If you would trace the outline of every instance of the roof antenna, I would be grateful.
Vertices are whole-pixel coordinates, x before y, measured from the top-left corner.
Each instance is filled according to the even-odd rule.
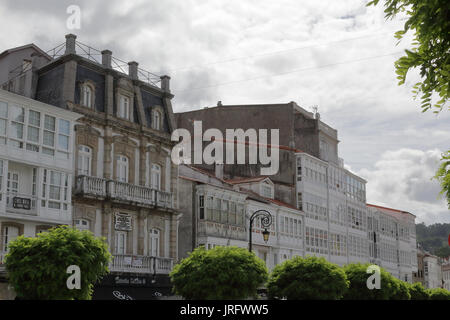
[[[318,105],[314,105],[312,108],[314,116],[314,119],[320,119],[320,114],[318,112]]]

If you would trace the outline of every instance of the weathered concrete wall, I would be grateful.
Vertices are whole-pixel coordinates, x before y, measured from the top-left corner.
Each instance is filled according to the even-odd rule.
[[[190,131],[193,138],[193,121],[202,121],[203,132],[209,128],[216,128],[220,130],[224,138],[226,137],[226,129],[243,129],[244,131],[248,129],[268,129],[268,143],[270,143],[270,129],[279,129],[279,144],[284,147],[290,148],[294,148],[293,125],[293,110],[291,104],[276,104],[272,105],[225,106],[223,106],[176,114],[178,128],[184,128]],[[271,176],[271,180],[294,184],[292,168],[295,166],[291,162],[294,158],[289,154],[294,151],[280,150],[280,168],[278,174]],[[224,165],[224,176],[228,178],[233,178],[237,176],[254,176],[260,174],[260,165],[241,164],[239,165]],[[200,165],[200,167],[210,170],[214,170],[214,166]],[[248,152],[246,152],[246,158],[248,158]]]
[[[186,180],[182,178],[179,178],[179,186],[178,193],[180,198],[179,205],[179,210],[182,216],[179,222],[178,233],[178,259],[182,259],[188,256],[188,253],[192,251],[195,246],[195,225],[196,221],[195,214],[195,187],[196,183],[192,181]]]

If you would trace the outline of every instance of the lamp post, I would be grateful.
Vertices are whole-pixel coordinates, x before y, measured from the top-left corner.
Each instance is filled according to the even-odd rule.
[[[250,218],[249,229],[249,252],[252,252],[252,228],[253,222],[255,218],[261,218],[261,224],[263,228],[264,226],[264,231],[262,232],[264,241],[267,242],[269,238],[270,233],[267,229],[272,223],[272,218],[271,213],[265,210],[257,210],[252,214]]]

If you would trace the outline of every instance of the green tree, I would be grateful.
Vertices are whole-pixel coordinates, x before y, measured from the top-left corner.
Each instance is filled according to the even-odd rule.
[[[447,290],[442,288],[435,288],[433,289],[428,289],[428,290],[430,297],[431,300],[450,300],[450,291]]]
[[[405,51],[406,55],[401,57],[395,62],[396,72],[398,75],[399,85],[404,84],[409,70],[416,68],[420,68],[420,75],[422,80],[415,84],[414,91],[415,96],[421,94],[421,106],[424,112],[432,107],[432,94],[435,93],[439,96],[439,100],[434,104],[435,112],[441,111],[450,97],[450,25],[448,0],[434,0],[430,1],[416,0],[385,0],[384,2],[386,19],[391,19],[395,17],[400,13],[405,13],[407,17],[403,30],[396,32],[395,37],[400,41],[408,31],[414,31],[414,38],[411,49]],[[369,1],[368,5],[377,5],[379,0]]]
[[[450,150],[448,151],[442,155],[441,162],[440,166],[434,178],[438,180],[440,183],[442,189],[441,194],[441,195],[445,197],[447,201],[448,207],[450,210]]]
[[[289,300],[314,299],[315,300],[337,300],[341,298],[348,288],[349,284],[346,276],[343,270],[337,265],[329,262],[323,258],[313,257],[295,257],[276,266],[270,275],[267,287],[270,298],[285,298]]]
[[[404,288],[400,286],[392,275],[384,269],[380,267],[380,289],[369,289],[367,286],[367,281],[372,273],[367,273],[367,269],[371,264],[352,263],[347,265],[343,268],[350,283],[349,288],[343,298],[346,300],[386,300],[400,298]]]
[[[207,250],[202,246],[196,249],[186,258],[176,265],[170,275],[174,288],[175,293],[187,299],[196,299],[203,300],[216,299],[220,300],[231,299],[243,299],[256,296],[257,288],[266,282],[268,273],[267,269],[263,261],[245,249],[231,246],[227,247],[218,246],[213,249]]]
[[[6,257],[6,268],[9,278],[9,282],[13,287],[18,297],[22,299],[44,300],[87,299],[91,299],[93,284],[108,272],[108,264],[111,258],[107,245],[103,239],[94,237],[90,231],[81,231],[65,226],[60,226],[38,234],[35,238],[20,236],[8,245],[9,251]],[[80,267],[80,289],[67,289],[67,279],[72,275],[67,273],[67,268],[72,265]]]
[[[411,296],[411,300],[428,300],[430,297],[428,290],[426,290],[420,282],[417,282],[413,284],[409,284],[409,292]]]
[[[409,291],[409,283],[403,281],[399,279],[392,277],[394,279],[395,289],[393,296],[390,298],[393,300],[409,300],[411,299],[411,295]]]

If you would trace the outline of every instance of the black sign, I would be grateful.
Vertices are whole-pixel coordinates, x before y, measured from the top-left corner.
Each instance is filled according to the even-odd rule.
[[[30,210],[31,208],[31,199],[27,198],[15,197],[13,199],[13,208],[20,209]]]

